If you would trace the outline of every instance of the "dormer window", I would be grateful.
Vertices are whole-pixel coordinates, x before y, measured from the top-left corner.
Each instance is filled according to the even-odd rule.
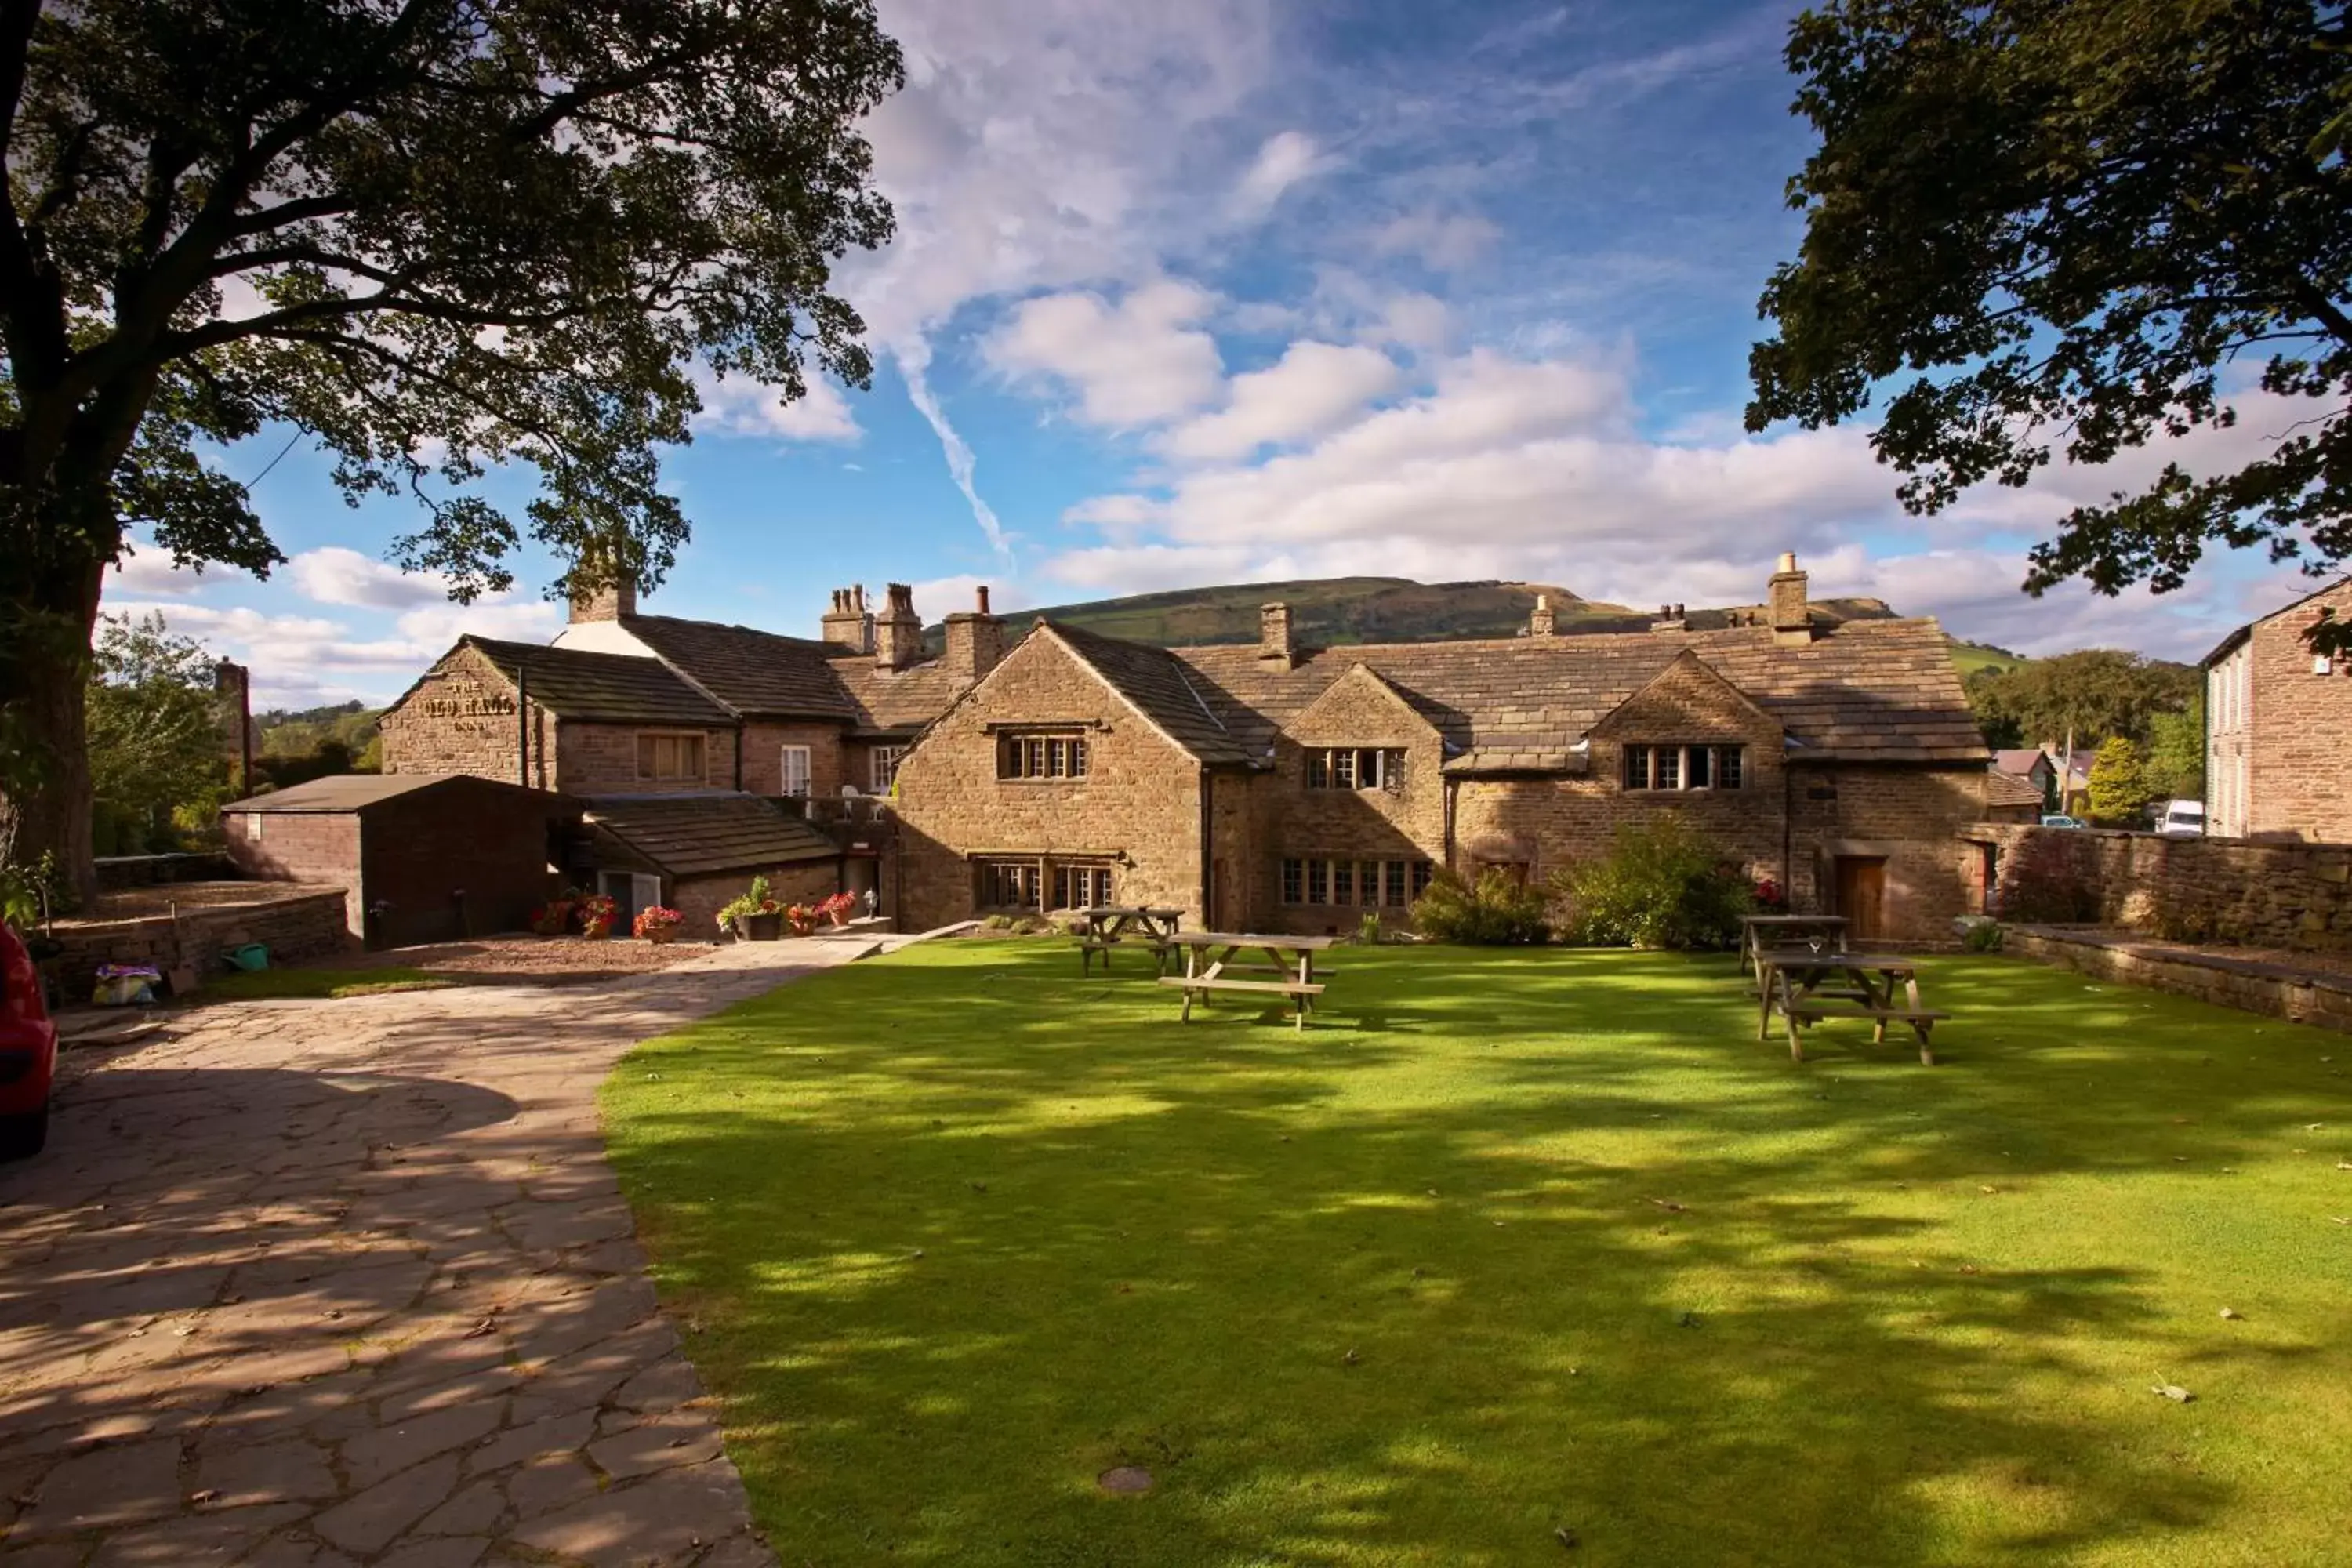
[[[1635,744],[1623,747],[1623,787],[1628,790],[1675,791],[1741,789],[1744,780],[1744,747],[1737,745]]]
[[[1307,786],[1311,789],[1380,790],[1395,793],[1403,789],[1406,752],[1399,748],[1307,748]]]

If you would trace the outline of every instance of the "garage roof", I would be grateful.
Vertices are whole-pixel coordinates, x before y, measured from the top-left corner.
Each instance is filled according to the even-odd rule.
[[[354,773],[330,775],[228,804],[220,809],[231,813],[339,813],[361,811],[392,798],[459,783],[474,787],[517,792],[543,796],[551,804],[572,805],[567,796],[470,774],[415,773],[389,774]]]

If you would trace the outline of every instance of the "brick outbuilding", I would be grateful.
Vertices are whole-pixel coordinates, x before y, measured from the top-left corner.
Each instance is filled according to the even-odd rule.
[[[2201,662],[2206,680],[2207,758],[2205,794],[2206,831],[2210,837],[2352,843],[2352,747],[2345,740],[2352,722],[2352,658],[2314,655],[2304,634],[2322,619],[2352,620],[2352,578],[2344,579],[2233,631]]]
[[[322,778],[230,804],[221,811],[227,851],[243,873],[257,879],[338,885],[345,889],[349,930],[377,945],[399,946],[526,928],[530,913],[563,879],[557,868],[579,826],[583,805],[568,796],[467,774],[344,774]]]

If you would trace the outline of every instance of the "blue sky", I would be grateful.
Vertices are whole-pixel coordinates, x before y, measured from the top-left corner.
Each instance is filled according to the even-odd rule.
[[[2302,589],[2257,561],[2226,562],[2168,599],[2021,596],[2022,552],[2070,505],[2131,483],[2162,459],[2142,453],[2119,476],[2054,469],[2028,491],[1980,495],[1932,521],[1904,517],[1860,430],[1740,433],[1757,292],[1800,233],[1780,193],[1809,146],[1779,54],[1791,8],[1661,0],[1637,5],[1253,4],[1253,0],[881,0],[883,21],[907,49],[910,84],[869,126],[899,238],[844,268],[841,285],[866,314],[879,368],[868,391],[825,386],[787,409],[756,385],[715,385],[695,442],[667,466],[696,534],[648,609],[812,633],[832,586],[910,580],[929,617],[966,606],[973,583],[992,584],[1000,609],[1208,583],[1360,574],[1534,580],[1632,605],[1753,602],[1779,550],[1799,550],[1820,594],[1872,593],[1968,636],[2035,652],[2096,644],[2193,657],[2231,626]],[[172,625],[252,664],[262,700],[290,704],[394,695],[462,630],[544,638],[561,616],[540,595],[554,566],[528,560],[515,595],[466,608],[380,559],[415,518],[398,503],[346,508],[316,452],[277,433],[224,454],[292,562],[266,583],[215,572],[197,581],[143,551],[116,575],[110,608],[162,607]],[[2276,425],[2257,410],[2202,457],[2221,462]],[[519,501],[526,481],[509,476],[491,493]]]

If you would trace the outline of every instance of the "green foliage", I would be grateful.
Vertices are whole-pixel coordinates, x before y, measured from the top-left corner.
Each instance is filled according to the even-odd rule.
[[[1979,953],[2000,952],[2003,944],[2003,929],[1997,921],[1980,920],[1969,926],[1962,939],[1963,949],[1968,952]]]
[[[1480,945],[1537,944],[1549,940],[1550,895],[1542,885],[1528,883],[1499,869],[1488,869],[1473,884],[1449,869],[1436,873],[1422,898],[1411,907],[1415,927],[1422,934],[1441,941]]]
[[[1570,939],[1589,945],[1626,945],[1655,949],[1724,949],[1738,945],[1741,917],[1755,910],[1754,891],[1745,873],[1677,814],[1669,812],[1619,827],[1608,856],[1572,867],[1564,879],[1571,910]]]
[[[171,635],[160,612],[143,617],[101,616],[87,705],[90,765],[100,853],[137,854],[177,847],[176,820],[199,821],[206,827],[226,796],[228,776],[209,654],[195,640]]]
[[[227,563],[264,575],[283,558],[240,484],[204,454],[268,428],[324,447],[349,498],[404,497],[420,510],[397,559],[446,574],[460,600],[510,585],[517,556],[534,542],[567,566],[556,592],[660,582],[688,531],[660,475],[660,449],[688,440],[704,374],[751,378],[795,399],[818,371],[862,386],[871,372],[860,318],[832,289],[835,259],[887,239],[892,214],[873,187],[865,119],[902,80],[901,57],[865,0],[591,0],[528,4],[88,1],[17,6],[0,36],[9,209],[0,262],[8,363],[0,406],[0,700],[60,763],[27,814],[86,882],[76,783],[86,742],[75,706],[41,700],[44,689],[80,684],[93,583],[135,530],[180,563]],[[494,473],[535,470],[533,498],[512,516],[485,496]]]
[[[2315,571],[2352,552],[2352,166],[2345,162],[2347,26],[2342,8],[2271,0],[2196,5],[2130,0],[1833,0],[1794,23],[1786,57],[1822,144],[1789,188],[1807,224],[1798,259],[1777,269],[1760,301],[1777,333],[1752,350],[1751,430],[1788,417],[1815,427],[1856,416],[1884,395],[1872,445],[1906,476],[1897,493],[1913,510],[1934,511],[1987,479],[2021,486],[2054,458],[2095,465],[2151,442],[2231,424],[2240,365],[2261,364],[2261,388],[2285,406],[2261,413],[2236,469],[2165,464],[2142,489],[2074,509],[2032,555],[2033,591],[2078,575],[2107,594],[2144,579],[2160,591],[2179,587],[2210,541],[2305,559]]]
[[[2060,746],[2071,733],[2079,745],[2094,745],[2116,734],[2147,742],[2157,716],[2179,710],[2198,691],[2200,679],[2192,668],[2120,650],[2091,649],[2066,653],[2002,669],[1983,669],[1969,676],[1963,683],[1979,728],[1991,747]]]
[[[2205,752],[2203,699],[2200,691],[2182,711],[2153,714],[2149,721],[2148,745],[2143,773],[2153,798],[2202,799],[2204,787]]]
[[[379,722],[382,711],[356,701],[298,711],[273,710],[256,716],[253,724],[259,739],[255,764],[256,780],[280,788],[334,773],[381,772],[382,747]]]
[[[2088,779],[2089,809],[2094,821],[2105,826],[2140,826],[2151,795],[2139,748],[2130,740],[2118,736],[2103,742],[2096,754]]]

